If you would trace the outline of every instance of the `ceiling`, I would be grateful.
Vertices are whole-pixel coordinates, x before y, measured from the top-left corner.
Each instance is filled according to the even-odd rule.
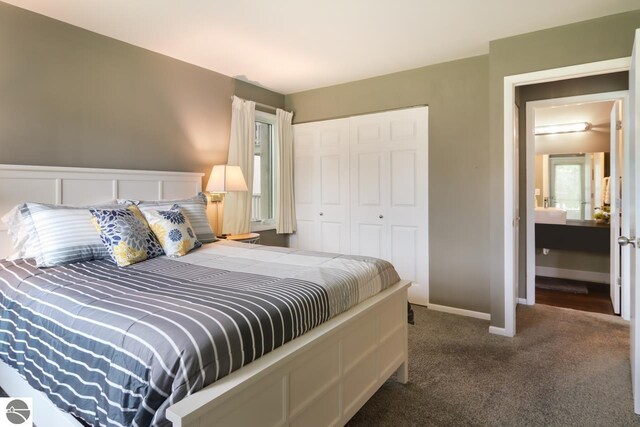
[[[595,102],[572,104],[564,106],[540,108],[536,108],[535,113],[535,126],[543,126],[584,122],[589,122],[592,126],[592,131],[610,133],[610,116],[614,101],[603,101],[599,102]]]
[[[534,1],[492,0],[224,0],[2,0],[20,7],[120,40],[231,76],[246,80],[284,94],[356,80],[487,53],[492,40],[635,9],[639,7],[637,0],[538,0]]]

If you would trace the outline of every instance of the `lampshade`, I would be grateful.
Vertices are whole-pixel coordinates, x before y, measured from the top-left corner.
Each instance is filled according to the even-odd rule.
[[[241,169],[239,166],[225,165],[214,165],[206,189],[207,192],[216,193],[239,192],[248,191],[248,189]]]

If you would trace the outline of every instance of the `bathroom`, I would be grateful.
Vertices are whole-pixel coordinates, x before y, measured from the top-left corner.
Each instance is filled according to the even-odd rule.
[[[607,314],[621,314],[625,302],[618,281],[622,271],[617,237],[620,233],[621,179],[623,163],[622,148],[622,126],[623,104],[626,94],[617,92],[531,102],[527,104],[527,113],[532,116],[528,139],[533,139],[528,155],[533,165],[528,175],[527,195],[532,195],[532,203],[527,205],[533,219],[527,228],[535,236],[528,240],[527,263],[535,273],[533,283],[527,283],[527,301]]]

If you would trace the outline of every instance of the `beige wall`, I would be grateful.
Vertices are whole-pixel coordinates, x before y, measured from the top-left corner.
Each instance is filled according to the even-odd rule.
[[[489,171],[488,134],[488,55],[436,65],[346,84],[286,96],[287,108],[295,110],[295,121],[299,123],[420,105],[429,105],[429,198],[430,267],[430,302],[489,313],[489,254],[487,246],[489,239],[489,198],[487,194]]]
[[[284,106],[283,96],[208,70],[69,25],[4,3],[0,4],[0,163],[209,172],[213,164],[226,162],[231,114],[231,99],[232,94],[277,106]]]

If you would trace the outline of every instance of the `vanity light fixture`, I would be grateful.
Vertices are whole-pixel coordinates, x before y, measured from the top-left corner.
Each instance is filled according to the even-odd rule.
[[[588,122],[580,122],[578,123],[563,124],[544,126],[539,126],[535,127],[535,135],[543,135],[564,133],[581,132],[587,131],[591,129],[592,125]]]

